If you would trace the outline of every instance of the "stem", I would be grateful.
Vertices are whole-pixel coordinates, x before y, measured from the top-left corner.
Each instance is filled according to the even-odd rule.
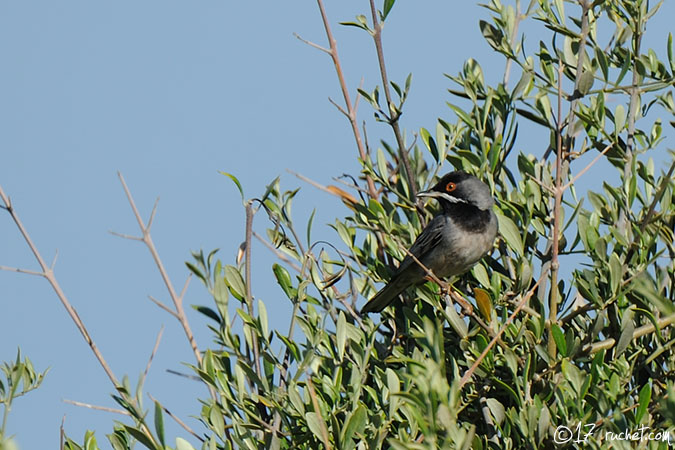
[[[553,324],[557,323],[558,305],[558,288],[559,252],[560,218],[563,190],[562,181],[562,162],[563,156],[562,133],[562,86],[563,66],[559,64],[558,75],[558,102],[557,107],[558,125],[556,133],[556,146],[555,179],[552,235],[551,240],[551,278],[548,326],[548,352],[551,357],[555,358],[557,348],[556,347],[552,332]]]
[[[329,44],[329,48],[328,52],[332,59],[334,64],[347,110],[347,116],[351,126],[356,142],[360,157],[364,162],[371,160],[363,142],[358,126],[356,114],[356,107],[352,104],[343,73],[337,49],[337,43],[332,33],[323,2],[322,0],[317,0]],[[366,180],[370,197],[374,199],[378,198],[377,190],[370,175],[366,175]]]
[[[373,32],[372,34],[376,49],[381,77],[388,110],[391,110],[390,105],[393,105],[389,85],[385,62],[381,35],[382,31],[382,24],[379,20],[374,0],[370,0],[370,6],[373,25]],[[416,205],[421,218],[423,217],[420,210],[421,206],[417,195],[418,191],[416,185],[410,166],[404,141],[403,140],[398,121],[400,114],[391,115],[389,122],[393,130],[398,146],[400,158],[403,164],[406,176],[411,190],[412,200]]]
[[[640,52],[642,33],[642,19],[638,8],[638,16],[635,22],[633,33],[633,53],[632,84],[630,89],[629,114],[627,123],[628,133],[626,144],[623,178],[625,184],[631,175],[633,162],[635,127],[635,122],[639,97],[639,89],[638,85],[639,79],[639,74],[637,68],[637,62]],[[618,226],[621,231],[626,231],[627,223],[627,212],[630,208],[627,197],[627,203],[619,210]]]
[[[11,409],[11,396],[9,396],[4,404],[4,408],[3,415],[2,425],[0,429],[0,444],[2,444],[4,439],[7,420],[9,413]]]
[[[251,290],[251,255],[252,233],[252,227],[253,215],[252,202],[249,201],[246,206],[246,227],[245,238],[246,242],[245,249],[245,273],[246,295],[248,313],[252,318],[254,309],[253,304],[253,300]],[[262,379],[262,372],[260,362],[257,334],[252,331],[252,338],[253,350],[255,361],[255,366],[258,377]]]

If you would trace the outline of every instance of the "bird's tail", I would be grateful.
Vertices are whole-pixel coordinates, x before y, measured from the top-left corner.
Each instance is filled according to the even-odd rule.
[[[402,292],[403,292],[410,283],[406,279],[399,278],[390,281],[387,285],[374,295],[364,306],[361,310],[362,315],[363,314],[374,312],[379,313],[386,307]]]

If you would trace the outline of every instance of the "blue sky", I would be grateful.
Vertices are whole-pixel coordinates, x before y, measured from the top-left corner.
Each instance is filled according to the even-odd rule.
[[[167,369],[184,370],[181,361],[194,362],[179,325],[147,299],[147,294],[168,302],[166,291],[145,247],[110,235],[109,230],[135,235],[138,229],[115,172],[121,171],[146,219],[157,196],[161,197],[152,235],[175,286],[181,287],[185,279],[191,250],[220,248],[220,258],[231,263],[244,236],[244,214],[236,187],[217,171],[233,172],[241,181],[247,198],[260,195],[269,181],[281,174],[283,188],[303,187],[293,210],[302,224],[316,206],[315,235],[333,238],[326,224],[346,212],[339,202],[292,177],[285,169],[289,167],[322,183],[330,183],[331,177],[358,171],[355,146],[347,122],[327,100],[342,98],[330,58],[293,37],[293,32],[325,46],[325,36],[315,2],[133,1],[37,1],[0,3],[0,123],[0,182],[44,257],[50,261],[58,248],[57,278],[119,379],[127,373],[134,383],[146,363],[161,325],[167,328],[146,384],[147,391],[199,430],[197,397],[205,394],[198,384],[166,373]],[[42,388],[16,401],[7,426],[22,449],[56,448],[63,415],[67,433],[80,440],[86,429],[95,429],[103,448],[116,416],[65,404],[63,398],[112,407],[111,384],[44,279],[0,271],[0,360],[12,360],[19,345],[38,369],[51,368]],[[402,83],[411,71],[414,84],[401,122],[409,138],[422,126],[434,130],[436,117],[450,117],[447,73],[456,73],[469,56],[480,60],[489,79],[502,74],[503,60],[494,56],[480,34],[477,21],[488,13],[472,2],[410,2],[398,1],[385,27],[384,44],[390,79]],[[358,0],[326,1],[352,95],[363,77],[366,90],[379,83],[372,42],[363,31],[336,25],[367,11],[367,2]],[[260,244],[253,247],[255,296],[265,300],[271,317],[281,318],[276,325],[285,328],[289,309],[271,274],[272,256]],[[37,269],[35,261],[7,215],[0,214],[0,265]],[[361,102],[359,120],[368,120],[369,141],[393,140],[387,127],[374,123],[367,105]],[[652,44],[662,55],[669,18],[675,17],[674,4],[667,4],[654,26],[657,38]],[[200,347],[210,344],[204,318],[192,310],[187,312]],[[209,304],[205,290],[194,281],[187,292],[186,304]],[[172,423],[168,434],[185,436]],[[260,216],[257,231],[266,225]]]

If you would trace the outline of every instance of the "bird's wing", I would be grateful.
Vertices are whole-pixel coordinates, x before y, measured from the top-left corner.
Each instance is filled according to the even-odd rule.
[[[442,214],[439,214],[426,226],[417,238],[409,250],[417,259],[423,262],[423,258],[427,255],[429,251],[439,245],[443,238],[443,233],[444,227],[448,226],[446,219]],[[421,267],[408,255],[405,256],[392,278],[405,271],[410,267]]]

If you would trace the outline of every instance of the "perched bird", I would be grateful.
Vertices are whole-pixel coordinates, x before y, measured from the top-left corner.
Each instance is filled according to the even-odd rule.
[[[427,191],[418,193],[418,197],[429,197],[437,199],[441,207],[441,212],[432,219],[417,238],[409,251],[439,278],[454,276],[466,272],[492,248],[498,229],[497,219],[492,209],[494,202],[488,186],[474,176],[461,171],[456,171],[443,176],[437,184]],[[424,281],[426,274],[424,269],[407,254],[387,285],[371,298],[362,309],[361,313],[380,312],[408,287]]]

